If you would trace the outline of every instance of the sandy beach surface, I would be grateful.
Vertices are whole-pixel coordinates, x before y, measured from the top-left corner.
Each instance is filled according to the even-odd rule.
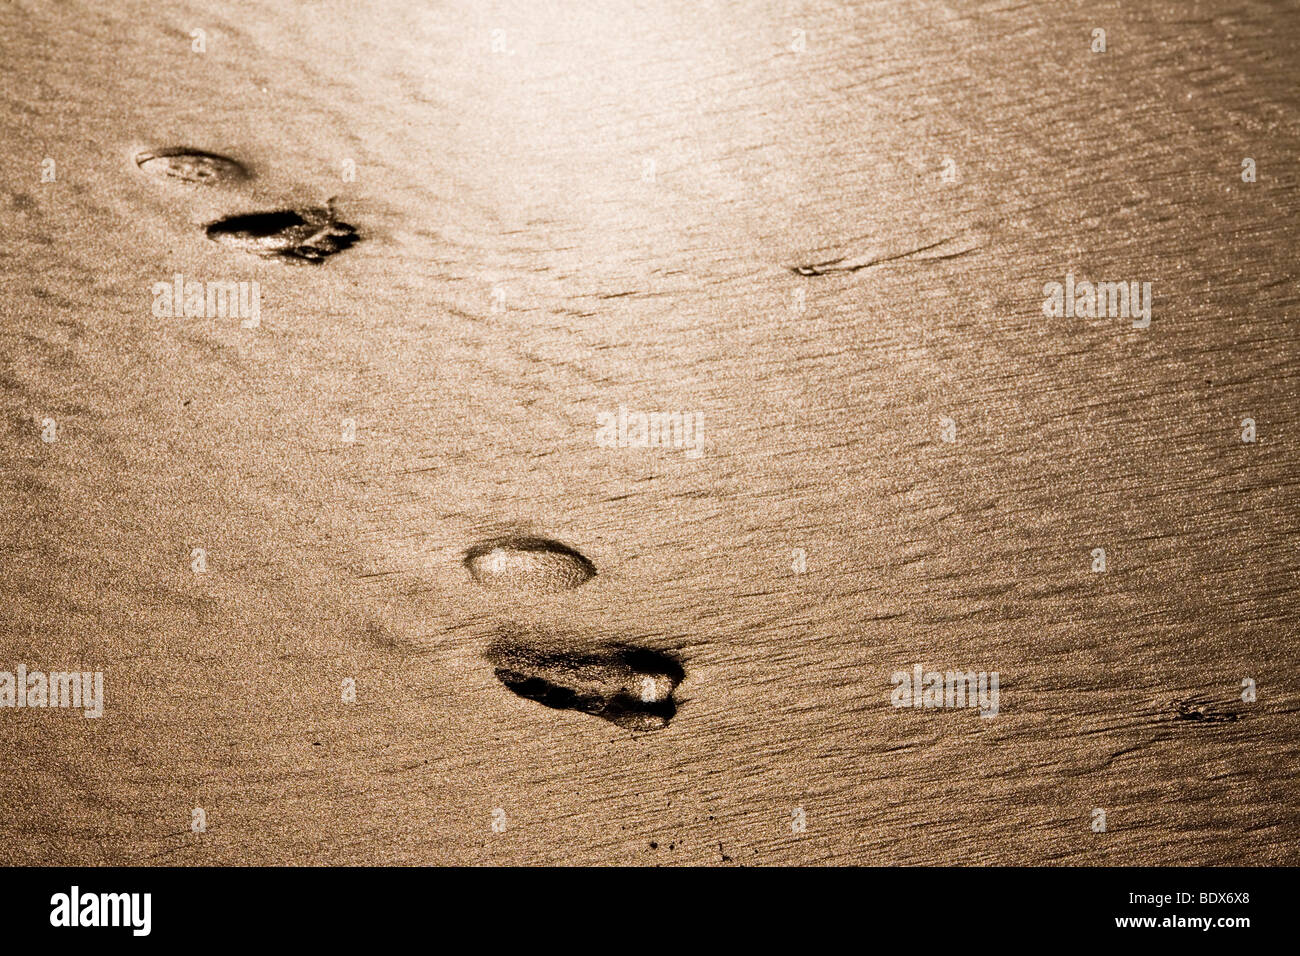
[[[0,670],[103,672],[103,716],[50,708],[0,708],[0,863],[157,864],[1254,864],[1300,863],[1300,616],[1300,376],[1295,255],[1300,221],[1300,11],[1294,3],[707,2],[16,2],[0,5]],[[614,643],[656,654],[652,694],[675,696],[671,721],[621,724],[512,693],[493,668],[568,674],[548,653],[577,655],[576,680],[599,691],[643,672],[603,650]],[[260,257],[204,233],[223,216],[326,208],[360,240],[317,264]],[[999,710],[894,707],[894,673],[997,671]],[[1046,283],[1150,282],[1151,319],[1043,314]],[[620,410],[698,415],[701,447],[605,447],[597,421]],[[158,314],[158,283],[258,282],[261,317]],[[140,152],[179,147],[229,156],[248,174],[190,184],[138,166]],[[498,578],[494,546],[465,566],[476,544],[560,541],[577,555],[521,550]]]

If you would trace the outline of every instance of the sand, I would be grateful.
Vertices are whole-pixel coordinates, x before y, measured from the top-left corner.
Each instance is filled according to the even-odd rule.
[[[0,708],[0,863],[1297,864],[1300,693],[1296,689],[1299,380],[1295,278],[1300,22],[1284,2],[1006,6],[989,2],[482,3],[16,3],[1,8],[0,284],[0,669],[102,671],[105,713]],[[511,694],[482,655],[497,640],[522,636],[581,655],[624,644],[672,655],[684,668],[671,723],[648,733]],[[226,216],[326,205],[361,238],[318,264],[268,259],[207,239],[205,226]],[[562,541],[597,570],[576,587],[483,587],[463,563],[476,544],[511,537]],[[1068,280],[1151,282],[1152,319],[1044,315],[1044,285]],[[997,671],[999,710],[893,707],[894,674]],[[258,282],[260,318],[154,313],[156,284]],[[203,185],[161,179],[135,164],[139,152],[181,147],[230,156],[249,176]],[[638,443],[637,412],[699,416],[702,451]],[[623,409],[624,442],[597,440]]]

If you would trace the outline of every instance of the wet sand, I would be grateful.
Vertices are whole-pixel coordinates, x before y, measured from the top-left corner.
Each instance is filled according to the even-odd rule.
[[[1300,13],[1284,2],[1006,6],[993,3],[413,3],[19,3],[0,8],[4,69],[0,198],[0,668],[103,671],[104,714],[0,708],[0,863],[1266,864],[1300,862],[1300,692],[1296,691],[1300,406],[1296,283]],[[484,655],[504,638],[587,662],[629,645],[681,662],[672,721],[648,733],[510,692]],[[317,263],[263,257],[207,237],[209,224],[246,213],[327,208],[361,238]],[[893,707],[891,675],[915,667],[999,672],[1000,713]],[[1044,285],[1067,278],[1151,282],[1152,320],[1043,315]],[[260,319],[155,314],[153,288],[176,277],[260,285]],[[602,445],[596,422],[620,409],[699,414],[703,451]],[[249,175],[203,185],[158,178],[135,163],[139,152],[185,146],[233,158]],[[555,540],[590,563],[594,576],[525,553],[492,588],[465,565],[484,541]]]

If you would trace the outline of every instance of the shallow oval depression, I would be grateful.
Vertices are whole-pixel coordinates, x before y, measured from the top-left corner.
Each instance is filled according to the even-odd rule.
[[[135,162],[142,171],[156,178],[191,184],[216,184],[242,181],[250,177],[246,167],[234,159],[214,153],[180,147],[156,150],[142,151],[135,156]]]
[[[495,590],[542,593],[556,593],[578,587],[596,575],[596,568],[590,560],[575,550],[557,541],[532,537],[512,537],[479,543],[467,551],[463,562],[473,579],[482,586]]]
[[[496,678],[516,695],[554,709],[572,710],[602,718],[628,730],[651,731],[665,728],[678,711],[673,695],[686,673],[677,659],[660,651],[625,645],[614,645],[599,649],[567,652],[539,648],[503,639],[491,645],[483,655],[493,666]]]

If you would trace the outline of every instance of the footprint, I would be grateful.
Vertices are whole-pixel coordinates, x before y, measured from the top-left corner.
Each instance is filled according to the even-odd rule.
[[[596,568],[592,562],[574,549],[553,540],[533,537],[507,537],[479,543],[467,551],[463,563],[476,582],[490,589],[554,593],[578,587],[596,575]]]
[[[143,171],[156,178],[175,180],[191,184],[214,184],[224,182],[235,182],[250,178],[247,169],[234,159],[210,152],[177,147],[158,150],[149,150],[138,153],[135,157],[135,162]]]
[[[1178,722],[1205,723],[1219,723],[1236,722],[1244,716],[1244,711],[1236,700],[1216,700],[1206,695],[1197,695],[1169,702],[1172,716],[1166,718]]]
[[[897,261],[938,261],[955,258],[979,249],[976,238],[968,236],[951,236],[919,247],[890,252],[880,251],[791,266],[790,271],[805,277],[823,276],[838,273],[854,273],[874,266]]]
[[[631,731],[651,731],[665,728],[678,710],[673,693],[686,674],[677,659],[652,649],[618,645],[588,651],[566,652],[551,651],[504,639],[491,645],[483,655],[494,667],[495,676],[513,693],[551,708],[574,710],[602,718]]]
[[[360,239],[354,227],[336,219],[332,198],[325,207],[308,207],[234,215],[209,224],[204,228],[208,238],[226,245],[264,257],[319,263],[329,256],[352,245]]]

